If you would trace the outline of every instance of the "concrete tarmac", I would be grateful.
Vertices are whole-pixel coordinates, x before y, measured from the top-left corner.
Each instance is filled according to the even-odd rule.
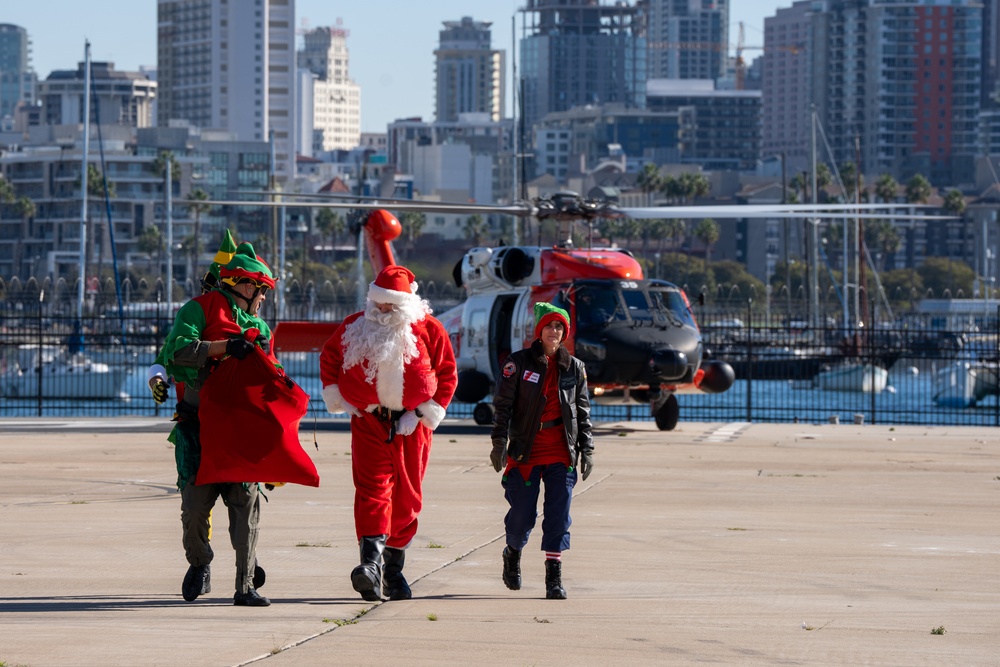
[[[212,592],[189,603],[179,593],[185,570],[172,449],[164,420],[50,420],[0,420],[0,664],[28,666],[115,665],[442,665],[1000,665],[1000,448],[996,430],[983,428],[683,423],[667,434],[648,423],[598,424],[594,474],[577,485],[573,508],[572,549],[564,554],[565,601],[544,600],[543,558],[536,533],[524,553],[522,591],[508,591],[500,580],[504,504],[499,475],[490,467],[488,432],[447,421],[435,436],[418,535],[407,552],[406,569],[415,596],[413,601],[366,603],[352,589],[348,574],[359,558],[353,527],[349,434],[344,428],[316,433],[307,424],[300,436],[322,475],[320,489],[288,486],[271,491],[263,507],[258,559],[267,572],[267,609],[232,606],[234,569],[224,506],[215,511]]]

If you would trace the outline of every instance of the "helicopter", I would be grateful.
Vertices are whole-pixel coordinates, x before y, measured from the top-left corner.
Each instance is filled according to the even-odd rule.
[[[640,262],[627,250],[618,248],[575,248],[568,242],[547,246],[508,245],[469,248],[452,272],[455,283],[466,291],[466,301],[437,316],[449,333],[459,369],[455,401],[475,404],[472,417],[478,425],[492,424],[493,406],[488,400],[507,355],[532,343],[534,325],[533,305],[541,300],[555,304],[570,313],[570,327],[565,342],[567,349],[585,363],[592,400],[596,405],[647,405],[659,430],[674,430],[681,414],[677,395],[723,393],[733,385],[736,376],[729,363],[709,358],[686,292],[673,283],[645,278]],[[561,222],[602,218],[711,217],[854,217],[878,208],[880,218],[893,218],[892,205],[867,205],[695,206],[634,209],[582,198],[573,192],[560,192],[550,197],[511,206],[461,205],[394,200],[335,202],[330,197],[306,202],[259,202],[266,206],[326,207],[369,211],[359,222],[374,273],[395,262],[391,244],[403,231],[398,219],[388,210],[463,213],[498,213]],[[280,322],[274,334],[275,351],[305,351],[319,349],[339,323]],[[208,203],[248,206],[246,201]]]

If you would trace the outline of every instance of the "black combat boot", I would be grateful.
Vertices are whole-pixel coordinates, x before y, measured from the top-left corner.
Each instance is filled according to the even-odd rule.
[[[234,605],[239,606],[262,607],[271,605],[269,599],[258,594],[254,588],[249,588],[248,592],[236,592],[234,596]]]
[[[545,563],[546,577],[545,575],[546,591],[546,599],[567,599],[567,594],[561,583],[561,561],[547,559]]]
[[[503,559],[503,566],[502,579],[509,590],[520,590],[521,586],[521,582],[520,561],[521,551],[506,545],[502,555]]]
[[[407,600],[412,599],[412,592],[402,572],[405,560],[405,550],[390,547],[386,547],[384,552],[383,591],[385,596],[390,600]]]
[[[382,558],[385,545],[386,535],[362,537],[359,544],[361,564],[352,570],[351,577],[353,588],[361,594],[362,598],[367,601],[381,601],[382,583]]]
[[[183,580],[182,587],[182,592],[183,598],[187,601],[193,601],[200,595],[206,594],[211,592],[210,572],[210,564],[206,564],[198,566],[191,565],[188,570]]]

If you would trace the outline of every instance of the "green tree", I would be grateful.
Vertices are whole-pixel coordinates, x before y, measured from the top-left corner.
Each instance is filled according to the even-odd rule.
[[[717,286],[721,286],[725,295],[738,293],[743,299],[754,294],[756,299],[763,299],[766,295],[766,287],[763,282],[749,273],[744,265],[739,262],[731,260],[724,260],[713,263],[712,268],[712,273]]]
[[[0,203],[13,203],[16,198],[15,190],[12,184],[0,173]]]
[[[962,193],[956,189],[950,189],[947,193],[944,199],[943,206],[943,210],[949,215],[960,217],[963,215],[966,209],[966,200]]]
[[[193,240],[190,257],[192,268],[192,277],[200,278],[202,275],[199,270],[198,265],[198,261],[200,256],[201,226],[201,215],[208,212],[211,208],[210,204],[205,203],[209,198],[208,193],[200,188],[196,188],[190,192],[189,198],[193,203],[189,204],[189,209],[194,215],[195,220],[194,223]]]
[[[712,246],[719,240],[721,233],[718,223],[711,219],[706,218],[699,221],[696,225],[694,231],[694,236],[705,246],[705,268],[707,273],[710,260]]]
[[[662,181],[658,166],[653,163],[645,163],[637,178],[636,183],[645,195],[647,207],[651,205],[651,194],[660,188]]]
[[[103,274],[105,241],[109,234],[109,230],[106,223],[104,212],[106,208],[105,198],[112,199],[116,198],[116,189],[114,183],[105,181],[104,175],[96,165],[88,163],[87,168],[87,190],[88,198],[93,199],[93,208],[88,204],[88,215],[91,232],[89,236],[91,247],[87,254],[92,257],[93,245],[97,243],[98,257],[98,263],[97,272],[99,276]],[[95,215],[91,215],[92,208],[99,212]]]
[[[317,212],[315,220],[316,227],[322,236],[330,240],[331,245],[336,245],[336,240],[346,229],[346,222],[342,215],[327,207],[323,207]]]
[[[427,221],[426,214],[412,211],[408,211],[401,214],[400,219],[403,234],[406,239],[406,257],[409,259],[416,242],[426,225]]]
[[[958,261],[943,257],[926,257],[917,271],[923,282],[924,287],[931,292],[935,298],[943,298],[947,290],[955,298],[960,291],[966,295],[971,295],[975,276],[973,269],[963,262]]]
[[[29,198],[25,196],[19,196],[14,203],[14,211],[21,219],[20,232],[17,239],[16,244],[14,260],[14,273],[19,275],[23,260],[23,240],[29,238],[28,229],[28,224],[31,219],[35,217],[37,210],[35,203]]]
[[[906,183],[906,201],[909,203],[918,203],[923,204],[928,201],[932,193],[932,186],[922,174],[916,174]]]
[[[924,282],[917,270],[904,268],[887,271],[880,273],[880,278],[887,297],[894,311],[914,310],[925,292]]]
[[[171,167],[171,176],[172,182],[176,185],[181,180],[181,167],[172,151],[161,151],[153,161],[152,168],[154,175],[161,179],[165,178],[166,170],[166,166],[169,160]]]
[[[899,185],[892,175],[887,173],[882,173],[878,178],[875,185],[875,196],[883,202],[890,203],[896,200]]]
[[[679,188],[685,202],[689,203],[699,198],[707,196],[710,192],[710,183],[707,177],[703,174],[686,172],[678,176]]]
[[[901,246],[902,241],[899,232],[891,222],[883,219],[867,220],[864,225],[864,239],[869,250],[874,249],[880,258],[877,268],[882,273],[889,255],[895,254]]]
[[[142,252],[155,257],[156,265],[160,267],[161,254],[165,244],[163,236],[158,227],[154,225],[149,225],[144,228],[137,239],[137,247]]]
[[[465,238],[471,240],[476,247],[481,246],[483,238],[486,236],[487,230],[486,224],[482,216],[478,214],[473,214],[468,217],[463,228]]]

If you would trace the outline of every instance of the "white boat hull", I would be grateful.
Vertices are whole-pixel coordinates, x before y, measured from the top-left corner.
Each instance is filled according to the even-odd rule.
[[[854,364],[847,366],[837,366],[820,372],[816,378],[816,385],[821,389],[831,391],[870,393],[880,393],[886,389],[888,377],[888,371],[883,368],[869,364]]]
[[[987,395],[998,393],[997,363],[958,361],[937,371],[934,380],[934,401],[937,406],[951,408],[965,408],[973,406]]]
[[[70,360],[54,360],[42,364],[41,383],[41,396],[45,399],[89,399],[100,400],[129,398],[123,389],[129,370],[126,366],[110,366],[84,358],[77,357]],[[39,396],[39,375],[37,366],[24,368],[15,365],[0,376],[0,390],[5,398],[34,398]]]

